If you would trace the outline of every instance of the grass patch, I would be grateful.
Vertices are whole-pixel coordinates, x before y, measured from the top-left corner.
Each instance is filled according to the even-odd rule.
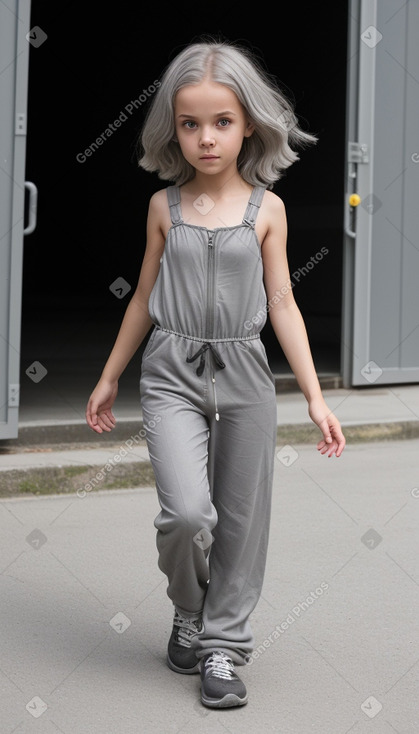
[[[134,488],[148,486],[155,487],[154,474],[150,462],[140,462],[119,464],[99,481],[92,482],[100,467],[84,466],[35,468],[24,470],[13,470],[0,473],[0,494],[1,498],[23,495],[31,495],[35,496],[57,494],[72,494],[88,485],[92,493],[96,490],[122,488]]]

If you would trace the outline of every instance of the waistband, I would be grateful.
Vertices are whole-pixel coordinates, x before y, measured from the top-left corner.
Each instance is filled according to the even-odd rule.
[[[196,375],[201,376],[204,370],[205,364],[205,355],[208,350],[212,353],[216,366],[221,369],[225,368],[225,364],[222,360],[219,354],[213,345],[217,343],[233,342],[250,341],[248,340],[260,339],[260,334],[248,335],[244,337],[207,338],[203,338],[185,334],[169,329],[164,328],[156,325],[155,328],[167,333],[168,333],[194,341],[200,342],[202,345],[196,353],[185,360],[188,364],[200,357],[200,362],[196,370]]]
[[[260,335],[259,333],[252,335],[234,337],[214,338],[199,337],[185,334],[180,332],[155,325],[155,328],[164,332],[168,333],[191,340],[196,341],[202,343],[209,343],[228,342],[245,341],[257,339],[260,339]]]

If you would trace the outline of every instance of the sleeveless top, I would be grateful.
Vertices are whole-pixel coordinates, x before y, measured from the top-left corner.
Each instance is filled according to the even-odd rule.
[[[167,187],[167,194],[172,225],[168,233],[158,275],[148,302],[150,316],[154,324],[161,329],[207,343],[226,340],[230,341],[257,338],[267,320],[267,299],[263,281],[263,265],[260,245],[254,227],[266,186],[254,186],[242,222],[234,226],[222,226],[211,229],[198,225],[193,225],[183,221],[180,203],[180,191],[177,185]]]

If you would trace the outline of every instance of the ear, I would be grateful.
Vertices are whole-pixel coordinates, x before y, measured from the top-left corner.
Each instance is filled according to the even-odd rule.
[[[250,137],[254,131],[255,127],[253,123],[249,121],[248,120],[244,134],[244,137]]]

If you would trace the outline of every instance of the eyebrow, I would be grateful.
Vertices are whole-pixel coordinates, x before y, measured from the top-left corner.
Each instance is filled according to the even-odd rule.
[[[226,110],[215,114],[214,117],[221,117],[227,115],[236,116],[236,112],[235,114],[234,112],[229,110]],[[192,114],[192,115],[183,114],[179,114],[177,118],[188,118],[188,119],[196,117],[197,115]]]

